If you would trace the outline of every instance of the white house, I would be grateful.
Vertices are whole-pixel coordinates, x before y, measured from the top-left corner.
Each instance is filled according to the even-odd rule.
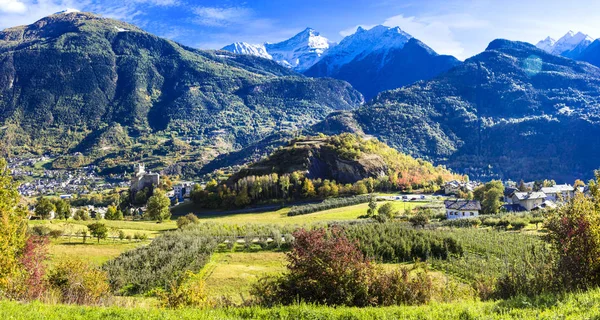
[[[547,196],[544,192],[514,192],[512,198],[512,203],[521,205],[523,207],[528,211],[530,211],[537,206],[541,205],[545,201]]]
[[[194,184],[191,182],[184,182],[178,184],[174,186],[174,197],[177,199],[181,200],[185,198],[190,196],[191,192],[193,189]]]
[[[547,195],[546,199],[554,202],[559,200],[564,201],[573,197],[575,189],[571,185],[565,184],[560,185],[556,185],[552,187],[545,187],[540,190]]]
[[[462,200],[448,200],[444,201],[445,206],[446,210],[447,219],[454,219],[474,217],[478,216],[481,210],[481,206],[479,201],[469,200]]]

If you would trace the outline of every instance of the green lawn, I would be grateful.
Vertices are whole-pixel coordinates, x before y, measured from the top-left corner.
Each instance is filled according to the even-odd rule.
[[[206,282],[206,288],[210,297],[215,298],[227,297],[237,303],[243,302],[242,296],[245,300],[250,297],[250,289],[252,284],[262,275],[284,272],[286,263],[285,254],[280,252],[258,252],[254,253],[246,252],[236,252],[234,253],[216,253],[211,257],[211,261],[205,266],[201,272]]]
[[[287,216],[290,208],[284,208],[274,211],[259,213],[228,214],[218,215],[197,213],[198,217],[204,221],[208,221],[235,224],[245,223],[286,224],[295,224],[299,225],[320,222],[346,220],[352,220],[356,219],[360,216],[366,214],[368,207],[367,203],[345,207],[332,209],[304,215],[300,215],[291,217]],[[393,201],[394,208],[401,213],[407,208],[411,209],[417,206],[424,204],[424,202],[407,202]],[[379,207],[386,202],[378,202]]]
[[[506,301],[492,301],[488,302],[470,301],[458,303],[434,303],[418,306],[402,306],[371,308],[358,308],[313,306],[304,304],[285,307],[263,308],[258,307],[190,309],[171,310],[142,308],[94,307],[86,307],[67,305],[56,305],[37,303],[22,303],[10,301],[0,301],[0,319],[21,320],[37,319],[54,320],[66,320],[77,319],[94,320],[121,319],[126,320],[159,319],[163,320],[180,319],[305,319],[382,319],[544,319],[600,319],[600,290],[596,289],[585,293],[570,294],[564,297],[548,296],[534,299],[518,298]]]
[[[96,239],[87,239],[86,244],[83,243],[81,238],[73,238],[69,243],[68,239],[53,240],[49,248],[50,258],[50,263],[52,264],[65,258],[75,258],[82,259],[97,265],[101,265],[107,261],[112,259],[124,252],[149,243],[149,241],[139,241],[101,240],[99,244]]]

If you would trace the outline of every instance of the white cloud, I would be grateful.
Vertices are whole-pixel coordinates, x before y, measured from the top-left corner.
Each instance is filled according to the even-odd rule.
[[[244,21],[252,16],[252,11],[243,7],[230,7],[226,8],[222,7],[194,7],[194,12],[197,16],[195,23],[206,26],[215,27],[221,27],[233,24],[241,24],[246,22]]]
[[[0,0],[0,12],[5,13],[18,14],[22,14],[26,12],[27,11],[27,7],[24,3],[17,0]]]
[[[0,29],[32,23],[44,17],[63,10],[67,8],[81,9],[86,4],[88,0],[0,0]],[[18,1],[18,5],[11,4],[12,11],[6,9],[10,7],[4,4]]]

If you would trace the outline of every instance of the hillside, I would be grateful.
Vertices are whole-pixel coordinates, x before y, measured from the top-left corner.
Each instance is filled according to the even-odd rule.
[[[298,129],[319,121],[332,111],[354,109],[363,101],[362,96],[347,83],[331,79],[308,79],[272,61],[256,57],[237,55],[224,51],[199,51],[152,35],[132,25],[86,13],[73,12],[53,15],[42,19],[31,25],[12,28],[0,32],[0,118],[2,149],[6,152],[58,152],[86,150],[97,137],[95,130],[118,124],[124,128],[120,133],[135,137],[174,132],[194,140],[196,144],[210,147],[218,143],[228,150],[242,148],[280,129]],[[120,136],[119,141],[128,140]]]
[[[430,163],[401,153],[374,139],[364,139],[352,134],[343,134],[335,136],[325,136],[298,138],[291,140],[288,145],[279,148],[269,156],[244,168],[230,178],[229,182],[234,182],[244,177],[251,176],[262,176],[274,173],[281,175],[296,172],[301,172],[311,179],[328,179],[343,183],[352,183],[367,178],[375,178],[387,176],[391,176],[417,184],[435,180],[439,175],[448,180],[456,177],[449,171],[441,167],[435,167]]]
[[[366,105],[351,113],[335,113],[314,128],[316,132],[332,133],[362,131],[366,134],[376,136],[393,147],[406,153],[443,163],[460,172],[484,178],[497,177],[517,179],[536,179],[553,178],[559,181],[571,182],[576,178],[588,178],[599,165],[596,160],[600,154],[600,140],[592,138],[600,135],[600,125],[598,115],[600,99],[600,69],[588,64],[549,54],[528,44],[495,39],[482,54],[466,60],[463,64],[430,81],[422,82],[396,90],[382,93]]]

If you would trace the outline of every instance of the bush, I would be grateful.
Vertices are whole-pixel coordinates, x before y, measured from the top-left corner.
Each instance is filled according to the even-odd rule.
[[[64,232],[61,230],[51,230],[48,234],[48,236],[54,239],[57,239],[62,236]]]
[[[420,304],[430,301],[434,291],[431,278],[426,270],[418,272],[413,276],[408,268],[388,273],[377,267],[361,253],[357,246],[346,235],[342,229],[336,227],[330,230],[320,229],[311,231],[301,230],[294,234],[295,240],[292,251],[288,255],[288,272],[276,277],[263,277],[253,287],[251,292],[263,306],[288,305],[300,302],[330,305],[338,305],[362,307],[367,306],[402,304]],[[414,268],[421,268],[420,263]]]
[[[196,275],[191,272],[187,271],[185,275],[174,281],[170,286],[168,290],[157,290],[156,294],[162,307],[171,308],[196,307],[202,307],[209,306],[210,303],[205,290],[204,280],[198,275]]]
[[[199,220],[197,216],[191,213],[185,216],[179,217],[177,220],[177,224],[178,228],[183,228],[183,227],[188,225],[195,224],[199,223]]]
[[[520,230],[526,227],[529,223],[529,221],[525,219],[515,219],[510,222],[511,225],[514,230]]]
[[[47,236],[51,231],[52,230],[48,227],[41,225],[37,225],[32,228],[31,229],[31,233],[36,236]]]
[[[428,303],[431,299],[434,291],[433,281],[426,269],[420,269],[424,265],[417,263],[413,269],[405,268],[400,268],[387,273],[382,272],[376,277],[372,286],[372,291],[371,295],[376,299],[375,305],[381,306],[402,305],[402,304],[415,305]],[[417,269],[416,275],[411,275],[411,270]]]
[[[548,239],[555,247],[559,255],[557,267],[557,273],[561,278],[562,286],[568,289],[583,289],[600,285],[600,279],[600,233],[600,216],[597,202],[581,194],[577,194],[571,201],[548,219],[546,226],[548,230]]]
[[[48,275],[48,282],[51,288],[57,293],[59,298],[62,303],[73,304],[83,304],[87,305],[100,303],[109,295],[109,287],[106,273],[97,269],[88,263],[81,260],[73,259],[66,259],[58,262],[54,268]]]
[[[272,306],[278,304],[290,305],[294,303],[299,299],[304,302],[331,305],[365,306],[370,304],[369,285],[374,275],[374,267],[345,235],[341,229],[335,228],[328,232],[324,228],[312,231],[300,230],[294,233],[295,240],[292,251],[288,255],[288,272],[278,278],[263,278],[251,291],[262,305]]]

